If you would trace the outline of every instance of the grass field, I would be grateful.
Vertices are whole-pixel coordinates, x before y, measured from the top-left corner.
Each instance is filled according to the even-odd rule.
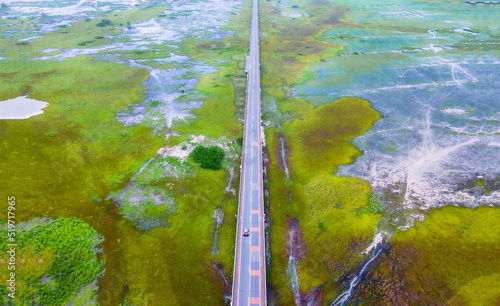
[[[377,213],[361,213],[367,210],[367,198],[371,188],[367,182],[357,178],[339,177],[333,176],[337,166],[351,161],[359,154],[359,150],[350,143],[351,139],[367,130],[381,116],[372,109],[367,101],[356,98],[343,98],[317,108],[307,105],[295,108],[294,115],[301,118],[285,123],[280,133],[277,129],[267,129],[266,141],[270,158],[269,175],[271,226],[271,271],[268,272],[275,290],[281,292],[277,297],[277,303],[290,303],[292,297],[289,291],[283,288],[289,288],[287,270],[290,239],[288,235],[290,220],[297,220],[300,227],[303,251],[298,264],[298,280],[303,294],[317,286],[322,286],[322,295],[330,297],[335,291],[334,284],[342,278],[342,273],[351,268],[363,258],[356,255],[362,247],[366,246],[375,232],[375,224],[381,215]],[[280,134],[285,140],[290,179],[288,191],[281,154]],[[348,117],[353,120],[341,120]]]
[[[163,305],[168,300],[170,305],[201,304],[223,304],[228,288],[221,276],[221,271],[231,278],[233,265],[237,202],[232,190],[238,187],[238,162],[236,139],[242,135],[242,125],[236,118],[241,115],[242,105],[236,107],[234,101],[241,93],[243,84],[237,80],[248,44],[248,33],[244,31],[249,22],[249,8],[245,6],[238,15],[232,16],[225,27],[239,30],[224,40],[200,40],[194,37],[185,37],[181,42],[172,42],[176,53],[215,66],[218,71],[205,75],[189,75],[200,79],[193,94],[205,102],[188,121],[175,120],[173,128],[160,130],[175,137],[156,136],[146,124],[125,126],[117,121],[117,114],[131,105],[139,105],[145,98],[145,86],[140,84],[148,79],[148,70],[102,61],[92,56],[79,56],[62,60],[30,61],[26,59],[46,54],[39,51],[48,48],[76,48],[81,49],[109,44],[122,30],[115,27],[156,17],[168,7],[152,6],[145,9],[135,9],[114,13],[96,20],[82,21],[22,44],[15,43],[19,37],[13,36],[0,42],[1,54],[8,59],[0,60],[0,101],[22,95],[50,103],[41,114],[26,120],[1,120],[0,125],[2,196],[15,195],[19,200],[19,222],[38,217],[75,217],[86,222],[104,237],[100,259],[105,264],[105,274],[98,279],[98,302],[104,305],[127,304]],[[222,146],[227,150],[222,169],[217,171],[203,169],[186,159],[168,159],[171,172],[165,171],[163,157],[157,155],[157,149],[197,145],[196,139],[205,139],[209,144]],[[149,59],[152,66],[175,70],[176,63],[153,62],[157,57],[170,55],[173,47],[161,44],[152,46],[148,52],[113,51],[114,58]],[[90,303],[96,299],[96,283],[82,285],[81,293],[72,292],[65,298],[82,303]],[[130,200],[137,191],[144,200],[119,206],[115,198],[125,190]],[[212,254],[216,221],[213,216],[216,211],[225,216],[218,226],[217,252]],[[13,21],[12,27],[23,29],[34,25],[27,21]],[[158,205],[150,200],[159,196],[164,202]],[[109,20],[112,25],[97,26],[103,19]],[[150,166],[138,173],[148,160]]]
[[[500,266],[500,262],[498,258],[500,230],[498,223],[500,217],[498,209],[484,206],[475,209],[449,206],[440,209],[431,210],[424,221],[405,231],[397,231],[391,239],[390,250],[381,257],[379,265],[367,275],[366,281],[362,283],[357,297],[366,303],[385,304],[429,304],[433,303],[455,305],[495,305],[500,297],[500,280],[497,267]]]

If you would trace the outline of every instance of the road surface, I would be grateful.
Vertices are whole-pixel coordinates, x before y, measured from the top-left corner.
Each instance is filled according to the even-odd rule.
[[[261,133],[260,92],[260,71],[259,48],[258,15],[258,0],[253,0],[249,57],[248,64],[248,76],[243,149],[237,231],[236,236],[235,265],[234,267],[232,305],[247,306],[266,305],[265,253],[263,209],[262,160]],[[250,236],[242,236],[243,229],[250,229]]]

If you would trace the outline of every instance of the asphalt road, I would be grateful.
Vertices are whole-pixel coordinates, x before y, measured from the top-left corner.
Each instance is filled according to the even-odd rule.
[[[253,0],[251,27],[250,48],[248,64],[248,76],[243,149],[239,205],[233,283],[233,294],[232,305],[247,306],[266,305],[265,254],[263,206],[262,162],[260,96],[260,71],[259,48],[258,15],[258,0]],[[242,236],[243,229],[250,230],[250,236]]]

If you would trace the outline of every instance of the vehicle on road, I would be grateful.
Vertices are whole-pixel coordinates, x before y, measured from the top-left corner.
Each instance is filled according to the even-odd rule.
[[[243,229],[243,236],[249,236],[250,231],[248,230],[250,229]]]

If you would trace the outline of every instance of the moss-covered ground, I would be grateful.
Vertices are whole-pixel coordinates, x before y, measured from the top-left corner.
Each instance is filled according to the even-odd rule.
[[[17,221],[26,221],[36,217],[75,217],[84,221],[104,237],[98,261],[85,251],[84,265],[92,264],[84,281],[67,287],[55,298],[77,304],[89,304],[96,300],[95,276],[106,262],[105,274],[98,281],[98,301],[105,305],[221,305],[230,289],[219,271],[222,266],[227,276],[232,277],[237,201],[230,189],[238,190],[238,140],[242,134],[245,78],[244,66],[248,45],[250,12],[248,0],[243,7],[223,28],[235,33],[216,40],[188,36],[177,42],[148,45],[146,50],[114,51],[94,57],[80,56],[59,61],[32,61],[27,59],[47,55],[42,50],[50,48],[85,49],[110,44],[123,30],[119,28],[161,15],[167,7],[154,5],[101,16],[94,20],[83,20],[30,41],[18,41],[29,32],[36,31],[38,19],[1,19],[0,56],[7,58],[0,60],[0,100],[26,95],[49,103],[43,114],[24,120],[0,120],[0,197],[17,196]],[[364,258],[359,254],[369,243],[381,214],[368,183],[358,178],[334,176],[338,166],[349,163],[363,153],[350,142],[353,138],[364,133],[381,115],[365,100],[353,97],[334,99],[323,105],[313,105],[293,96],[293,86],[315,78],[308,66],[328,61],[346,50],[321,36],[326,30],[348,24],[347,9],[324,0],[296,0],[287,3],[271,0],[260,3],[260,16],[263,113],[269,162],[268,171],[271,268],[268,272],[270,304],[291,305],[294,299],[290,284],[288,257],[292,252],[297,258],[297,277],[302,295],[312,292],[325,303],[334,299],[347,271],[351,273]],[[498,211],[491,207],[469,209],[449,207],[430,212],[426,220],[405,232],[396,232],[386,253],[360,286],[357,301],[367,304],[491,304],[498,299],[498,261],[493,255],[498,252]],[[171,128],[146,123],[127,127],[117,121],[116,113],[143,103],[148,70],[99,60],[104,58],[144,60],[143,64],[161,69],[190,68],[190,64],[155,61],[173,54],[189,56],[191,60],[212,65],[218,70],[203,76],[189,69],[182,78],[199,77],[194,92],[178,97],[177,102],[204,100],[188,120],[176,120]],[[227,153],[220,170],[205,170],[185,158],[162,156],[157,149],[188,148],[198,145],[220,145]],[[26,244],[18,256],[39,259],[38,264],[27,267],[32,272],[20,284],[20,293],[27,295],[24,281],[36,283],[44,273],[57,270],[57,247],[37,248],[37,244]],[[289,230],[296,224],[299,230],[290,239]],[[349,82],[350,75],[341,75],[338,82]],[[216,231],[218,235],[217,252],[213,252]],[[56,285],[49,279],[41,289]],[[215,219],[221,213],[225,216],[219,225]],[[359,64],[359,70],[371,64],[365,61]]]
[[[68,27],[62,27],[58,30],[44,35],[29,42],[22,43],[17,40],[21,37],[15,36],[2,35],[2,39],[0,39],[0,52],[6,57],[22,57],[20,58],[32,57],[43,54],[40,51],[47,49],[59,49],[96,47],[113,42],[113,37],[123,32],[123,28],[128,24],[132,24],[155,17],[170,7],[166,6],[149,6],[141,9],[137,8],[121,11],[114,12],[101,18],[82,20]],[[28,30],[30,26],[36,26],[36,21],[27,18],[9,23],[10,26],[22,27],[22,32]],[[103,20],[110,21],[102,26],[98,26]]]
[[[368,183],[360,179],[334,176],[337,166],[352,160],[360,152],[349,142],[353,137],[364,132],[381,116],[372,109],[367,101],[355,98],[344,98],[314,109],[310,106],[304,107],[299,119],[284,123],[281,133],[276,129],[268,129],[266,139],[270,159],[269,176],[271,227],[271,262],[270,279],[277,292],[277,304],[291,303],[292,296],[289,287],[289,277],[287,272],[289,249],[288,234],[290,219],[296,219],[301,230],[304,245],[295,247],[303,248],[298,265],[298,278],[301,290],[305,293],[317,286],[322,286],[321,295],[330,296],[335,292],[335,283],[341,279],[343,273],[361,259],[356,255],[375,233],[375,225],[381,214],[362,214],[360,210],[367,210],[370,187]],[[287,163],[290,175],[289,189],[288,191],[282,156],[282,146],[280,142],[280,134],[286,143]],[[348,117],[354,120],[341,120]]]

